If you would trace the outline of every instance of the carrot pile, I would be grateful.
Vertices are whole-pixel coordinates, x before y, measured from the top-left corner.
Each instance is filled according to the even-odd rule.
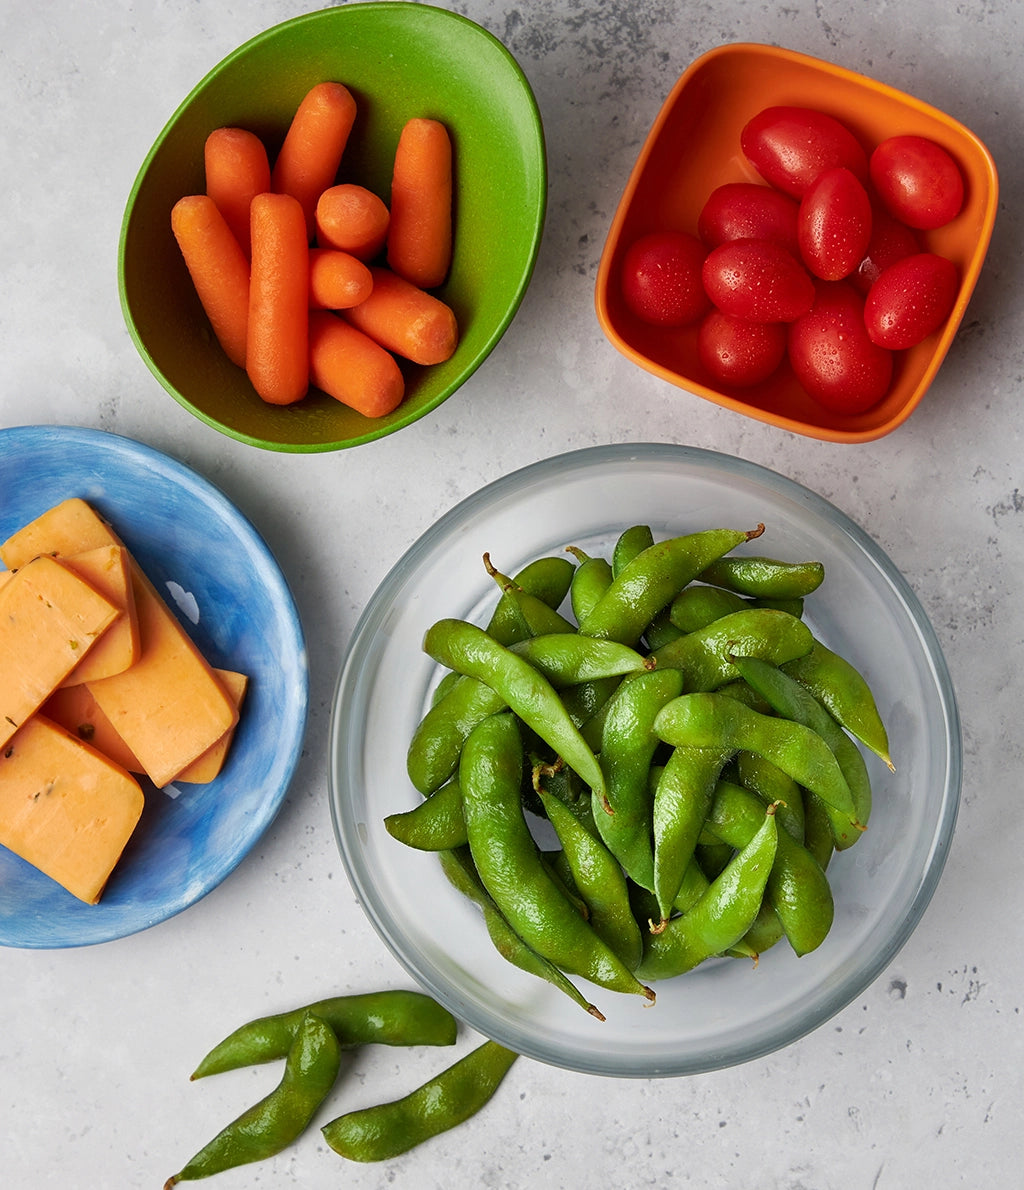
[[[412,118],[404,126],[394,153],[390,205],[366,187],[337,179],[358,109],[345,85],[331,81],[314,85],[298,105],[276,159],[272,163],[260,138],[243,128],[223,127],[211,132],[204,146],[206,193],[181,197],[172,210],[171,227],[214,335],[230,360],[245,370],[257,394],[268,404],[291,405],[304,398],[312,385],[369,418],[391,413],[406,396],[402,361],[427,366],[448,360],[458,346],[459,330],[453,310],[432,291],[445,281],[453,258],[452,146],[447,127],[435,119]]]

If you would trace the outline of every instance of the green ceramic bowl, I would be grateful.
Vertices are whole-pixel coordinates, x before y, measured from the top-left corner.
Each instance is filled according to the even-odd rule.
[[[198,418],[227,435],[265,449],[293,452],[332,451],[391,434],[435,409],[475,371],[504,333],[522,300],[534,266],[545,214],[547,173],[542,123],[529,82],[504,46],[480,26],[454,13],[426,5],[391,1],[352,4],[307,14],[268,29],[232,52],[199,83],[172,116],[143,163],[128,200],[119,245],[119,290],[127,327],[145,362],[171,395]],[[222,125],[244,126],[262,136],[273,159],[298,103],[311,85],[324,80],[342,81],[356,97],[359,112],[337,180],[363,183],[388,200],[393,152],[405,120],[425,115],[444,121],[452,135],[455,164],[455,248],[450,278],[437,293],[456,311],[461,341],[451,360],[429,368],[407,368],[405,400],[392,415],[370,420],[314,389],[297,405],[281,408],[263,403],[242,371],[229,362],[212,336],[170,229],[170,211],[178,197],[204,190],[203,149],[208,132]]]

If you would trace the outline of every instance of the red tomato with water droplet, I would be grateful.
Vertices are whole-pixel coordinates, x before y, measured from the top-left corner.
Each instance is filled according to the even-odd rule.
[[[835,117],[814,109],[783,105],[764,109],[744,126],[741,133],[741,147],[746,157],[765,180],[790,195],[800,198],[815,179],[827,169],[843,166],[865,182],[868,176],[868,159],[865,150],[851,131]]]
[[[621,277],[621,291],[627,306],[640,319],[651,324],[666,327],[680,327],[696,321],[708,311],[710,302],[704,290],[701,271],[707,250],[697,237],[685,232],[665,231],[646,234],[631,245],[624,256]]]
[[[725,313],[754,322],[790,322],[809,310],[814,300],[814,282],[797,259],[779,244],[763,240],[738,240],[725,243],[708,252],[702,271],[704,287],[711,302]]]
[[[794,255],[798,254],[797,225],[798,203],[791,197],[771,187],[755,183],[736,182],[720,185],[710,194],[698,218],[698,235],[708,247],[715,247],[725,242],[741,239],[769,240],[779,243]]]
[[[866,189],[847,167],[836,167],[822,172],[809,187],[800,202],[797,228],[801,258],[811,273],[824,280],[839,280],[851,275],[865,255],[870,240],[872,221],[871,203]]]
[[[914,231],[878,207],[873,210],[871,236],[864,257],[851,277],[854,284],[865,295],[884,270],[902,258],[920,252],[921,245]]]
[[[714,308],[704,318],[698,331],[698,354],[703,365],[717,382],[736,387],[748,387],[768,379],[781,363],[786,351],[786,325],[778,322],[755,323],[733,317]]]
[[[864,300],[849,282],[821,282],[812,309],[788,328],[788,357],[798,380],[810,396],[827,408],[840,414],[854,414],[866,411],[886,395],[891,383],[893,367],[892,351],[874,344],[868,335],[864,319]]]
[[[866,298],[864,315],[867,331],[873,343],[892,350],[902,350],[914,346],[936,330],[946,321],[954,306],[959,285],[959,274],[955,265],[948,259],[933,253],[926,252],[904,257],[885,270],[871,288]]]
[[[914,135],[898,135],[881,142],[872,153],[869,167],[871,180],[879,196],[892,215],[909,226],[921,230],[936,229],[951,221],[962,208],[964,196],[964,182],[957,163],[943,147],[928,138]]]

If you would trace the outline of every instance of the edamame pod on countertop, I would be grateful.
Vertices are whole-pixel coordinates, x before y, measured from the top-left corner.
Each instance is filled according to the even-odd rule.
[[[289,1049],[282,1079],[275,1089],[222,1130],[177,1173],[165,1182],[165,1190],[183,1181],[201,1178],[241,1165],[268,1158],[280,1152],[303,1133],[335,1082],[340,1068],[341,1047],[333,1030],[322,1018],[306,1011]]]
[[[347,1113],[326,1124],[321,1131],[328,1145],[340,1155],[354,1161],[371,1162],[392,1158],[460,1124],[476,1113],[491,1099],[518,1055],[493,1041],[486,1041],[452,1066],[401,1099]]]
[[[708,530],[669,539],[656,543],[633,558],[614,579],[599,601],[579,625],[582,634],[617,640],[635,646],[656,616],[701,570],[739,544],[760,535],[764,529],[762,525],[751,531],[722,529]]]
[[[505,711],[486,720],[472,732],[463,751],[459,773],[471,855],[483,885],[509,924],[528,946],[568,974],[580,976],[611,990],[640,994],[653,1001],[654,993],[644,987],[577,911],[544,864],[523,813],[521,798],[524,760],[521,735],[515,715]]]
[[[343,1050],[372,1043],[396,1046],[451,1045],[456,1041],[457,1023],[450,1012],[423,992],[396,989],[329,997],[296,1009],[255,1019],[237,1028],[206,1055],[190,1077],[194,1079],[286,1057],[305,1017],[310,1013],[330,1025]]]
[[[759,829],[742,850],[738,851],[700,899],[689,911],[667,922],[662,931],[644,935],[644,955],[638,968],[639,977],[653,981],[673,977],[692,969],[707,959],[726,952],[743,938],[756,920],[774,859],[779,834],[772,809],[770,806]]]
[[[429,628],[424,639],[424,650],[438,663],[481,681],[501,696],[507,706],[576,772],[602,800],[605,796],[605,777],[592,749],[588,746],[570,717],[554,688],[528,661],[500,645],[477,626],[463,620],[443,619]]]

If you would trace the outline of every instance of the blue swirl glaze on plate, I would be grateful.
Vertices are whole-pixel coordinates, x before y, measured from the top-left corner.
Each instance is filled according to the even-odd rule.
[[[308,707],[308,670],[304,636],[292,595],[272,553],[253,526],[216,487],[181,463],[139,442],[91,429],[56,426],[27,426],[0,430],[0,541],[62,499],[81,496],[109,521],[212,664],[246,673],[251,681],[227,765],[209,785],[180,785],[161,792],[145,781],[146,809],[98,905],[86,905],[9,851],[0,846],[0,945],[28,948],[60,948],[111,941],[148,928],[190,907],[233,871],[267,829],[282,804],[301,751]]]

